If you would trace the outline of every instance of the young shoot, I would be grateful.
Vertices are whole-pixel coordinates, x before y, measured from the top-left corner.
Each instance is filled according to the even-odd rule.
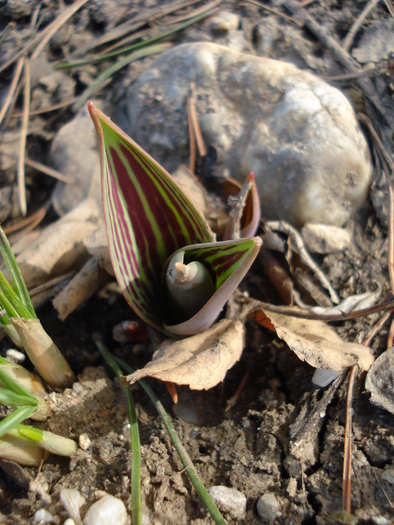
[[[22,275],[4,231],[0,228],[0,252],[2,256],[10,278],[11,285],[0,270],[0,306],[2,310],[0,316],[0,323],[16,345],[24,348],[30,359],[44,380],[52,387],[62,387],[70,385],[74,381],[74,376],[67,362],[53,341],[45,331],[37,317]]]

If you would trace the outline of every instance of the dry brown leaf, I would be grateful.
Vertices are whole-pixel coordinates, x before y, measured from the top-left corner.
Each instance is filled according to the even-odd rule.
[[[222,320],[204,332],[175,342],[166,342],[161,345],[155,355],[153,361],[149,362],[144,368],[126,377],[130,385],[145,377],[151,377],[178,385],[186,385],[195,390],[207,390],[214,387],[223,380],[228,369],[232,367],[240,358],[244,345],[244,326],[241,320]]]
[[[301,360],[305,361],[315,368],[339,371],[357,364],[361,370],[368,370],[373,363],[374,359],[370,349],[362,344],[344,342],[332,327],[321,321],[304,319],[266,311],[260,311],[253,314],[256,321],[267,328],[276,332],[277,336],[285,341],[289,347]]]
[[[88,235],[97,229],[100,222],[99,211],[97,204],[93,199],[87,199],[66,215],[43,230],[37,239],[23,252],[16,258],[28,288],[39,285],[47,280],[49,276],[59,275],[70,270],[74,264],[82,259],[87,259],[87,253],[82,241]]]

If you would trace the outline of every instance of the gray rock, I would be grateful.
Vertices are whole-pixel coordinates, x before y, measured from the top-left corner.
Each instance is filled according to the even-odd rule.
[[[309,251],[315,253],[325,254],[338,252],[350,247],[351,243],[351,238],[349,232],[342,228],[320,224],[313,224],[309,223],[304,226],[301,231],[301,234]]]
[[[245,518],[247,500],[244,494],[236,489],[223,486],[213,486],[207,490],[221,512],[226,515],[227,518],[237,520]]]
[[[270,522],[274,521],[279,514],[279,503],[274,493],[267,492],[258,499],[257,506],[257,510],[260,517],[265,520]]]
[[[94,126],[85,107],[76,117],[60,129],[52,143],[51,156],[53,166],[63,174],[75,179],[75,184],[58,183],[53,194],[53,204],[56,211],[61,216],[70,211],[89,195],[101,203],[100,190],[100,170],[97,135]]]
[[[369,370],[366,378],[365,387],[371,394],[371,399],[372,403],[388,411],[394,415],[394,347],[391,347],[384,352],[378,357]]]
[[[128,122],[123,121],[124,130],[171,172],[181,163],[186,163],[189,156],[186,103],[191,82],[195,82],[197,114],[205,143],[214,147],[220,159],[215,167],[216,176],[230,176],[242,181],[250,171],[254,171],[262,203],[262,214],[267,219],[283,219],[299,227],[308,222],[342,225],[365,201],[369,186],[372,170],[368,146],[357,122],[351,105],[342,93],[313,75],[287,63],[239,53],[225,47],[210,43],[193,43],[179,46],[165,53],[130,87],[124,103]]]
[[[389,53],[394,52],[394,19],[392,18],[385,20],[373,21],[370,26],[364,31],[357,48],[353,50],[352,55],[359,63],[367,63],[372,62],[376,63],[388,58]]]

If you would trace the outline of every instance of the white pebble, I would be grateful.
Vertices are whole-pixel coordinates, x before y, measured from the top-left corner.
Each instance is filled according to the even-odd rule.
[[[25,354],[15,349],[7,349],[6,352],[6,358],[10,360],[19,364],[23,363],[24,362],[26,358]]]
[[[76,525],[74,520],[72,518],[68,518],[68,520],[67,518],[63,525]]]
[[[279,503],[276,498],[274,494],[270,492],[267,492],[258,499],[257,505],[257,509],[258,513],[261,518],[271,522],[275,520],[275,519],[279,513]]]
[[[43,508],[39,510],[34,514],[33,523],[46,524],[56,524],[60,523],[58,518],[53,516],[48,510]]]
[[[306,246],[310,252],[323,254],[339,252],[351,246],[351,238],[349,232],[342,228],[321,224],[315,224],[307,223],[301,230],[301,234],[305,242]]]
[[[228,518],[235,519],[244,519],[246,511],[246,506],[247,500],[245,495],[241,492],[234,488],[230,488],[225,486],[214,486],[207,490],[217,505],[220,511],[224,513]]]
[[[79,510],[81,506],[85,503],[85,499],[80,493],[77,489],[63,489],[60,493],[60,500],[64,508],[68,513],[70,517],[75,522],[79,525],[82,523]]]
[[[97,501],[90,507],[85,516],[83,522],[84,525],[126,525],[128,522],[128,515],[124,503],[119,499],[110,495],[107,495]]]
[[[342,372],[324,369],[316,369],[312,378],[312,382],[317,386],[322,388],[327,386],[333,382]]]
[[[91,441],[89,437],[86,433],[84,433],[79,436],[79,445],[82,450],[85,451],[89,449],[91,445]]]
[[[227,32],[237,30],[239,26],[239,19],[237,15],[233,13],[226,11],[220,11],[217,15],[211,18],[210,22],[210,26],[212,30],[216,31]]]

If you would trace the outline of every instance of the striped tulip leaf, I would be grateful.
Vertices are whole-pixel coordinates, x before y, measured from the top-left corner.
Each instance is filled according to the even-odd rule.
[[[152,326],[170,334],[174,333],[169,326],[165,326],[166,319],[174,320],[168,313],[168,297],[165,284],[165,269],[172,255],[182,249],[206,267],[213,280],[212,294],[216,295],[224,282],[230,281],[232,273],[236,273],[237,267],[245,264],[253,250],[243,246],[238,250],[234,241],[234,252],[227,248],[219,256],[215,237],[204,218],[168,173],[136,143],[90,102],[88,107],[99,137],[101,158],[101,180],[104,214],[110,255],[116,278],[127,301],[139,317]],[[181,273],[184,266],[175,263]],[[217,318],[217,313],[209,324]]]
[[[169,333],[181,336],[196,334],[205,330],[215,321],[226,302],[249,270],[257,255],[262,244],[261,238],[256,237],[234,241],[226,241],[189,246],[179,250],[184,252],[186,261],[197,260],[204,264],[210,271],[214,281],[215,291],[201,309],[192,317],[183,322],[175,324],[165,324],[165,328]]]

